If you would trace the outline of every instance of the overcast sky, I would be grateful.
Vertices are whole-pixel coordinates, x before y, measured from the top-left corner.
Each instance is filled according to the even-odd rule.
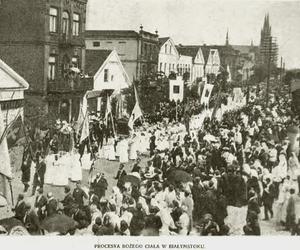
[[[175,43],[190,44],[224,44],[227,27],[229,30],[229,35],[230,43],[238,45],[242,44],[249,45],[253,39],[254,44],[259,44],[260,36],[260,31],[263,24],[265,13],[269,12],[272,29],[272,35],[277,37],[279,48],[279,53],[284,59],[286,64],[286,68],[300,67],[300,1],[250,1],[246,0],[234,1],[227,0],[217,1],[189,0],[89,0],[88,4],[87,19],[87,29],[119,29],[134,30],[138,31],[141,23],[144,27],[144,30],[153,32],[157,29],[160,37],[171,36]]]

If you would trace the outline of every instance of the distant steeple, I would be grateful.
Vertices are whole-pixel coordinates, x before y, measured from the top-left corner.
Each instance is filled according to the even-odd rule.
[[[255,46],[253,44],[253,38],[251,41],[251,47]]]
[[[229,39],[228,30],[227,28],[226,39],[225,45],[228,46],[229,46]]]

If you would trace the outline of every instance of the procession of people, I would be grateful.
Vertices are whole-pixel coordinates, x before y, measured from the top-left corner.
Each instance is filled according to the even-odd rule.
[[[289,110],[288,93],[271,99],[270,107],[265,108],[260,97],[252,98],[248,103],[237,108],[227,109],[220,118],[210,116],[212,112],[207,112],[198,127],[187,125],[187,119],[190,124],[194,116],[203,109],[198,101],[192,100],[177,105],[180,115],[173,113],[174,102],[159,104],[159,112],[151,114],[132,130],[130,135],[116,136],[106,122],[95,115],[90,116],[89,136],[80,142],[78,135],[64,123],[58,121],[56,130],[42,138],[35,146],[34,158],[30,147],[25,150],[21,167],[24,193],[19,194],[17,202],[14,208],[15,219],[21,221],[31,235],[53,233],[59,234],[124,235],[256,235],[265,234],[260,225],[262,220],[271,220],[270,224],[293,234],[299,234],[299,213],[296,209],[300,187],[300,175],[298,131],[298,120]],[[111,161],[118,165],[113,171],[115,175],[111,178],[107,178],[105,173],[97,168],[98,161],[104,162]],[[55,193],[43,191],[50,186],[59,187],[64,193],[64,198],[59,200]],[[186,107],[194,107],[186,120]],[[26,198],[27,192],[32,195],[34,203]],[[84,171],[88,171],[88,180],[84,179]],[[54,221],[59,225],[53,228]]]

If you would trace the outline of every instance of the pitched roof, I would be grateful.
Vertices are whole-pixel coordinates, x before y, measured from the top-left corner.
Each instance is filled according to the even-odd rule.
[[[161,37],[163,38],[159,38],[159,44],[161,47],[164,43],[165,45],[165,41],[166,42],[171,38],[169,37]]]
[[[112,50],[86,50],[86,59],[85,72],[89,75],[94,76],[112,52]]]
[[[0,58],[0,74],[2,70],[3,73],[4,71],[4,75],[0,78],[0,87],[2,89],[10,90],[8,89],[22,89],[24,90],[29,88],[29,85],[27,81],[22,77],[18,74],[10,67],[3,61]]]
[[[258,46],[244,45],[231,45],[234,49],[239,51],[242,54],[247,54],[251,52],[251,50],[253,50],[254,48],[254,50],[258,49]]]
[[[85,37],[88,38],[108,37],[113,38],[118,38],[122,37],[127,38],[133,37],[131,38],[137,38],[139,35],[140,34],[133,30],[86,30],[85,33]]]
[[[201,48],[205,64],[207,63],[210,51],[210,48],[207,46],[201,46]]]
[[[180,45],[175,47],[177,48],[177,49],[179,53],[180,54],[188,56],[190,56],[194,59],[197,55],[198,52],[200,48],[200,46],[186,46]]]

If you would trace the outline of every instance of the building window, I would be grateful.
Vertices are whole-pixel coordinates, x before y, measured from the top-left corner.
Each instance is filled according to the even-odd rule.
[[[170,45],[169,50],[169,54],[172,54],[172,47]]]
[[[165,48],[165,54],[167,54],[168,45],[166,43]]]
[[[166,73],[167,65],[165,62],[164,67],[164,73]]]
[[[54,33],[57,32],[57,22],[58,10],[56,8],[50,7],[50,9],[49,13],[50,17],[49,24],[50,24],[49,28],[50,32]]]
[[[64,11],[62,17],[63,21],[62,22],[62,33],[67,35],[69,32],[69,27],[70,23],[69,20],[70,20],[68,12]]]
[[[108,82],[108,69],[104,69],[104,82]]]
[[[162,62],[160,62],[160,65],[159,70],[162,71]]]
[[[48,79],[51,80],[55,80],[56,72],[56,57],[54,56],[50,56],[48,60]]]
[[[75,13],[73,15],[73,36],[79,36],[80,26],[79,28],[80,24],[79,26],[80,21],[80,17],[79,14]]]
[[[111,82],[115,81],[114,80],[114,76],[112,74],[111,76]]]
[[[100,47],[100,42],[98,41],[94,41],[93,43],[93,47]]]
[[[171,64],[169,64],[169,74],[171,71]]]

